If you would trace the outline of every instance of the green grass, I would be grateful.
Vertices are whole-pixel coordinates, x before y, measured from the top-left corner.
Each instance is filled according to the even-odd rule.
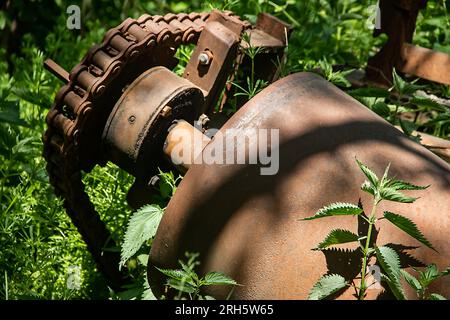
[[[383,41],[383,37],[374,39],[365,23],[370,14],[368,7],[376,2],[351,0],[331,1],[320,0],[314,1],[215,1],[208,3],[201,1],[106,1],[47,1],[45,6],[41,0],[32,3],[44,7],[52,5],[54,14],[49,18],[46,11],[17,0],[14,5],[24,19],[42,19],[42,23],[27,30],[27,34],[21,39],[19,51],[7,58],[5,48],[0,49],[0,293],[0,299],[37,298],[41,299],[110,298],[110,293],[94,264],[81,238],[63,209],[62,201],[56,198],[49,184],[42,152],[41,136],[45,129],[45,116],[61,83],[42,68],[44,57],[50,57],[68,70],[78,63],[91,45],[100,42],[105,31],[118,24],[128,16],[137,17],[143,13],[158,14],[208,10],[212,8],[231,9],[241,16],[254,22],[259,12],[269,12],[297,27],[289,42],[288,57],[285,74],[310,69],[326,59],[331,64],[345,65],[351,68],[364,67],[368,57],[376,52]],[[126,224],[132,212],[124,200],[132,179],[112,164],[105,168],[96,168],[83,178],[93,202],[118,243],[122,242]],[[419,18],[415,42],[424,46],[450,52],[450,22],[442,3],[450,7],[449,1],[430,1],[428,9]],[[399,112],[424,112],[430,120],[416,125],[422,131],[448,138],[450,118],[448,110],[433,106],[400,106]],[[82,31],[68,31],[65,27],[65,8],[74,2],[82,5]],[[82,284],[80,290],[68,290],[66,286],[67,273],[70,266],[81,267]],[[426,84],[425,90],[438,96],[449,98],[450,90],[448,86]],[[1,12],[0,17],[0,32],[7,28],[13,17]],[[371,108],[378,102],[369,97],[359,97]],[[185,59],[192,48],[185,48],[177,54]],[[392,101],[382,100],[388,107],[392,109]]]

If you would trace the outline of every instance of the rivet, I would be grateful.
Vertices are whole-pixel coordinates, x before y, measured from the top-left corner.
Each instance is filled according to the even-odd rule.
[[[105,85],[101,85],[97,88],[96,93],[96,95],[100,95],[105,91],[106,87]]]

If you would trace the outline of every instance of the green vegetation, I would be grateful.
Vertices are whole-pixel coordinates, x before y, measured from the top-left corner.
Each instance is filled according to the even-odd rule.
[[[315,300],[326,298],[331,295],[352,286],[359,300],[364,300],[368,288],[376,283],[367,284],[367,272],[368,262],[371,257],[375,256],[384,273],[381,274],[382,282],[386,282],[396,299],[403,300],[407,297],[400,281],[403,276],[408,284],[416,290],[419,298],[424,299],[445,300],[445,298],[437,294],[427,294],[426,290],[430,283],[438,278],[449,274],[449,269],[439,275],[435,265],[428,266],[424,272],[419,271],[419,281],[401,268],[399,256],[393,247],[386,245],[380,247],[374,244],[372,233],[377,222],[381,219],[385,219],[418,241],[431,249],[435,250],[432,245],[410,219],[401,215],[384,210],[382,217],[377,211],[379,205],[383,200],[404,203],[413,203],[417,198],[404,195],[401,190],[424,190],[430,186],[417,186],[404,181],[388,178],[389,164],[381,179],[367,166],[356,160],[359,167],[367,179],[361,186],[361,190],[370,194],[373,198],[372,208],[368,217],[361,206],[348,203],[335,203],[324,207],[316,212],[314,216],[302,220],[313,220],[332,216],[351,215],[363,220],[368,224],[367,233],[361,237],[348,230],[336,229],[331,231],[321,243],[317,246],[316,250],[322,250],[330,246],[345,243],[357,242],[362,255],[362,259],[359,285],[351,283],[341,275],[335,274],[328,274],[320,278],[309,293],[309,299]]]
[[[68,299],[79,298],[116,299],[151,298],[145,278],[146,257],[159,219],[179,180],[169,173],[161,173],[160,196],[150,205],[133,214],[124,200],[133,178],[110,163],[104,168],[97,167],[83,177],[88,193],[102,218],[107,224],[116,243],[127,244],[115,250],[122,250],[122,263],[136,283],[120,294],[110,291],[101,275],[97,271],[82,239],[66,214],[61,200],[55,197],[49,183],[42,154],[41,136],[45,129],[45,116],[61,83],[43,68],[43,58],[52,58],[68,71],[75,66],[94,43],[99,43],[107,29],[117,25],[128,16],[136,18],[142,14],[159,14],[210,10],[214,8],[230,10],[254,23],[259,12],[268,12],[290,23],[296,28],[289,41],[286,63],[282,65],[282,75],[305,70],[321,69],[320,73],[392,123],[400,125],[408,135],[414,130],[449,139],[450,109],[416,93],[418,89],[442,98],[450,98],[450,87],[441,85],[408,81],[397,76],[392,90],[370,88],[350,90],[345,79],[345,71],[332,69],[330,65],[339,65],[351,69],[364,67],[368,57],[376,52],[385,39],[372,37],[366,23],[371,14],[370,6],[375,4],[376,0],[302,1],[281,0],[219,1],[152,1],[138,0],[122,1],[100,0],[96,1],[36,0],[32,1],[11,1],[11,9],[7,12],[0,10],[0,174],[0,299]],[[420,15],[414,41],[420,45],[450,53],[450,24],[447,9],[450,5],[449,0],[429,1],[427,10]],[[81,30],[66,29],[67,7],[77,3],[81,8]],[[251,97],[266,85],[252,76],[244,81],[240,93]],[[67,282],[71,266],[80,267],[80,289],[68,289]],[[421,297],[435,297],[425,292],[432,276],[419,276],[419,286],[412,280]],[[181,73],[193,47],[184,47],[176,52],[182,63],[175,71]],[[350,237],[347,233],[337,232],[327,242]],[[200,279],[191,277],[195,286],[205,285],[205,278]],[[233,113],[236,108],[231,105],[225,113]],[[247,54],[258,54],[250,49]],[[333,278],[322,282],[334,282]],[[13,25],[20,26],[14,31]]]
[[[210,272],[201,278],[196,274],[195,269],[201,263],[197,261],[199,254],[186,253],[187,262],[179,261],[181,269],[164,269],[156,268],[167,277],[166,287],[174,289],[179,293],[174,297],[177,299],[187,298],[191,300],[200,299],[215,299],[213,297],[201,295],[201,288],[209,286],[234,286],[238,284],[233,280],[222,273],[218,272]]]

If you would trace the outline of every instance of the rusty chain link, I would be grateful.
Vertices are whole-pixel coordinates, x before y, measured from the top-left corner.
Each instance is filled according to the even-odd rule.
[[[177,63],[174,54],[181,44],[196,44],[203,27],[210,16],[210,13],[183,13],[160,16],[151,16],[146,14],[137,19],[127,19],[118,26],[107,31],[101,44],[93,46],[81,62],[71,71],[68,83],[60,89],[46,119],[48,127],[43,137],[44,151],[50,181],[54,188],[56,194],[64,199],[64,205],[70,217],[85,241],[99,268],[109,281],[113,288],[119,288],[124,279],[118,268],[119,260],[119,253],[104,249],[116,246],[109,232],[97,213],[84,188],[81,171],[89,172],[97,164],[105,164],[100,148],[103,127],[109,113],[127,85],[148,68],[159,65],[172,69]],[[247,22],[240,20],[230,12],[223,12],[227,19],[236,19],[247,28],[251,25]]]

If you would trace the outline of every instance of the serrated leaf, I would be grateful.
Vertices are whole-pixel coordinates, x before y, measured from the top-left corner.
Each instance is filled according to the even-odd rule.
[[[419,272],[419,281],[422,285],[423,287],[427,287],[431,282],[437,279],[440,275],[436,265],[435,264],[431,264],[426,267],[425,271],[421,272]]]
[[[448,300],[443,296],[441,295],[436,293],[432,293],[431,295],[430,293],[429,300]]]
[[[188,293],[192,294],[199,290],[198,289],[198,288],[191,283],[187,281],[182,281],[171,279],[169,278],[166,284],[170,287],[181,292]]]
[[[405,296],[400,280],[401,273],[400,270],[400,260],[397,253],[392,248],[383,246],[381,247],[375,247],[376,254],[378,263],[380,264],[384,271],[387,275],[384,279],[397,299],[400,300],[406,300]]]
[[[387,211],[384,212],[384,217],[393,224],[399,228],[418,241],[422,243],[428,247],[436,251],[432,245],[425,237],[417,227],[413,221],[406,217]]]
[[[424,86],[415,84],[416,80],[409,83],[401,78],[397,73],[395,69],[393,69],[393,81],[395,89],[402,95],[410,95],[417,91],[418,90],[424,88]]]
[[[390,164],[391,166],[390,162],[385,169],[385,170],[382,177],[380,184],[380,185],[384,188],[386,184],[389,180],[387,178],[390,168]]]
[[[359,167],[372,185],[372,186],[377,187],[379,182],[377,175],[369,168],[358,160],[357,158],[356,161]]]
[[[219,272],[210,272],[202,279],[201,283],[206,286],[213,285],[236,285],[237,283],[236,281],[230,278],[224,274]]]
[[[419,281],[413,276],[406,271],[405,270],[401,270],[401,273],[403,277],[406,281],[414,290],[418,291],[422,289],[422,287]]]
[[[393,293],[397,300],[406,300],[406,297],[400,282],[397,280],[392,280],[387,276],[383,274],[381,274],[381,280],[387,283],[392,293]]]
[[[422,190],[426,189],[431,185],[424,186],[420,186],[416,185],[400,180],[391,180],[393,181],[389,181],[386,186],[395,190]]]
[[[336,229],[331,231],[323,241],[318,245],[316,249],[323,249],[332,245],[358,241],[358,235],[355,234],[347,230],[340,229]]]
[[[333,203],[329,205],[322,208],[316,212],[314,216],[302,219],[300,220],[311,220],[325,217],[341,215],[358,215],[363,212],[363,209],[362,209],[357,206],[353,204],[347,203],[341,203],[337,202],[339,203]]]
[[[181,292],[188,293],[193,293],[197,291],[197,287],[194,282],[194,281],[186,271],[179,269],[165,269],[154,267],[157,269],[167,277],[166,285],[172,288]]]
[[[445,112],[445,106],[442,105],[437,102],[430,99],[429,98],[417,95],[413,95],[410,100],[411,103],[416,105],[420,107],[424,107],[437,110],[438,111]]]
[[[390,109],[386,103],[384,102],[376,102],[372,107],[372,111],[382,117],[387,117],[390,113]]]
[[[149,256],[148,254],[142,254],[137,256],[137,260],[144,266],[147,267]]]
[[[158,270],[166,276],[172,279],[180,281],[186,280],[189,276],[188,275],[184,270],[178,269],[166,269],[155,267]]]
[[[399,279],[401,274],[400,269],[400,260],[398,255],[395,250],[389,247],[384,246],[380,247],[375,247],[375,251],[379,262],[383,269],[389,277],[391,279],[395,279],[393,278]]]
[[[376,191],[374,186],[368,181],[366,180],[361,186],[361,190],[362,190],[372,195],[375,195]]]
[[[344,277],[336,274],[332,274],[330,275],[326,275],[320,278],[316,284],[314,285],[309,294],[308,299],[311,300],[320,300],[325,298],[343,289],[348,286],[348,284]]]
[[[129,222],[127,230],[125,234],[124,241],[122,246],[120,266],[123,266],[125,262],[139,250],[143,243],[153,237],[155,234],[163,214],[163,209],[156,205],[146,205],[133,214]]]
[[[388,187],[384,187],[380,192],[380,195],[382,199],[390,201],[405,203],[411,203],[418,199],[418,198],[411,197],[407,196],[400,192],[392,188]]]
[[[410,136],[413,132],[413,131],[417,129],[416,123],[404,120],[403,121],[400,117],[399,119],[399,123],[402,130],[407,136]]]

